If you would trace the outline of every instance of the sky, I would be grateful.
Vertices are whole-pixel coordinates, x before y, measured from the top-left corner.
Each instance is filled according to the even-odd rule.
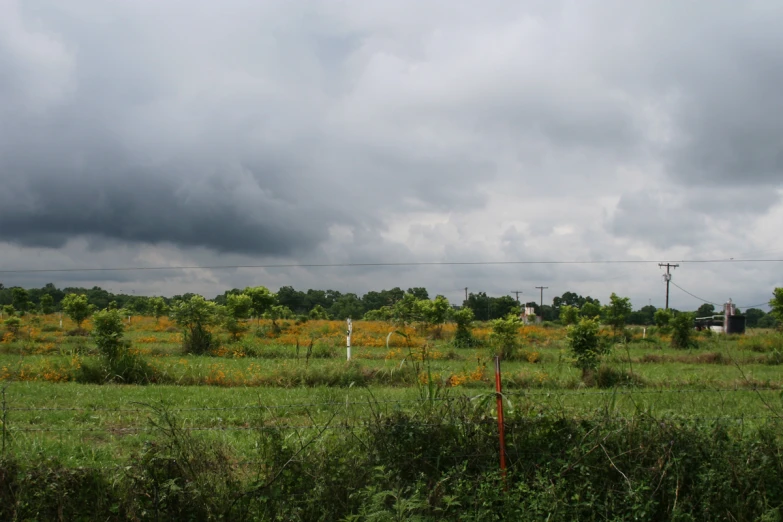
[[[196,292],[211,297],[233,287],[258,286],[330,289],[361,294],[382,288],[423,286],[460,304],[465,289],[499,296],[522,290],[521,300],[539,300],[538,286],[546,286],[544,302],[568,290],[607,301],[611,292],[630,297],[634,306],[664,305],[665,287],[658,261],[783,259],[783,176],[783,3],[776,1],[492,1],[210,1],[0,0],[0,281],[6,286],[100,286],[117,292],[156,295]],[[704,300],[721,303],[730,298],[741,307],[764,303],[783,282],[783,262],[681,263],[673,272],[671,307],[694,310]],[[561,261],[652,261],[641,263],[290,267],[299,264]],[[266,265],[290,265],[273,268],[28,272],[86,268]]]

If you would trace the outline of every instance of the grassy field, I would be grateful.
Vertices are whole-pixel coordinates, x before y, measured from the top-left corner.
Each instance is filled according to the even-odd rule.
[[[0,459],[0,517],[27,519],[83,517],[88,504],[94,519],[171,519],[402,520],[417,516],[435,520],[521,519],[536,513],[551,520],[615,518],[662,519],[684,512],[693,519],[773,519],[783,506],[783,491],[776,490],[783,463],[780,423],[783,419],[783,338],[774,332],[758,331],[731,337],[700,334],[698,349],[674,350],[665,334],[633,328],[615,341],[597,371],[585,377],[575,365],[562,327],[521,326],[517,349],[502,365],[508,469],[507,483],[499,474],[493,337],[487,325],[476,325],[471,349],[454,346],[454,329],[447,325],[437,339],[425,329],[408,328],[401,332],[383,322],[354,321],[353,361],[346,361],[344,323],[334,321],[281,322],[279,331],[266,321],[252,322],[239,340],[218,329],[212,332],[219,341],[207,355],[185,354],[181,332],[167,319],[131,318],[125,332],[133,357],[148,369],[142,384],[127,384],[106,372],[93,337],[81,335],[67,319],[26,316],[17,332],[5,330],[0,345],[0,378],[2,382],[2,455]]]
[[[243,454],[252,454],[254,441],[249,428],[273,424],[297,426],[316,425],[327,420],[359,425],[375,411],[415,410],[423,400],[454,400],[465,396],[477,404],[495,390],[490,329],[479,325],[473,332],[480,345],[474,348],[455,348],[452,343],[453,329],[447,325],[440,340],[431,339],[424,330],[409,328],[402,337],[386,322],[354,322],[353,361],[345,362],[344,330],[341,321],[284,322],[276,334],[267,322],[251,323],[249,331],[238,341],[219,331],[220,345],[207,356],[183,355],[181,333],[166,319],[131,317],[126,333],[132,349],[156,370],[153,384],[144,385],[78,383],[80,368],[99,360],[91,338],[71,334],[75,326],[55,315],[27,318],[17,333],[6,332],[0,345],[0,376],[5,384],[7,449],[18,455],[54,456],[73,465],[104,464],[131,455],[144,445],[161,407],[174,416],[182,427],[214,437]],[[741,428],[776,420],[782,411],[781,338],[771,332],[756,331],[742,337],[702,337],[699,350],[672,350],[665,336],[647,335],[635,329],[604,358],[604,368],[626,377],[615,386],[586,386],[567,349],[564,328],[521,327],[516,359],[502,362],[503,384],[508,407],[526,412],[576,417],[601,413],[619,416],[730,418]]]

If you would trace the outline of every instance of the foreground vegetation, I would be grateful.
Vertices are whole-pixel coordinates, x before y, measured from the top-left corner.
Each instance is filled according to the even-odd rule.
[[[370,403],[371,413],[362,424],[326,420],[305,428],[281,427],[270,414],[262,415],[245,432],[255,451],[239,453],[213,436],[189,430],[181,417],[160,407],[150,408],[150,438],[136,451],[113,467],[70,468],[56,458],[19,459],[8,455],[0,463],[0,516],[4,519],[60,519],[293,520],[503,520],[543,519],[552,520],[779,520],[783,494],[779,478],[783,467],[778,420],[739,430],[730,422],[651,417],[643,414],[620,418],[608,414],[577,418],[543,414],[535,408],[516,410],[506,416],[507,474],[497,470],[497,422],[483,404],[465,399],[423,404],[409,411],[390,410]]]
[[[288,315],[267,291],[251,289],[220,304],[196,296],[176,304],[170,315],[136,316],[112,306],[97,313],[83,296],[68,297],[64,314],[14,314],[5,321],[0,350],[2,393],[2,456],[0,462],[0,519],[384,520],[603,519],[753,520],[781,518],[781,448],[783,336],[773,330],[754,330],[740,337],[693,331],[689,314],[670,316],[657,327],[627,327],[628,302],[614,295],[602,314],[562,306],[571,326],[522,324],[514,314],[491,322],[475,322],[470,308],[453,312],[436,299],[428,302],[407,296],[373,320],[353,321],[352,361],[346,361],[345,322]],[[501,356],[508,471],[500,474],[494,357]]]

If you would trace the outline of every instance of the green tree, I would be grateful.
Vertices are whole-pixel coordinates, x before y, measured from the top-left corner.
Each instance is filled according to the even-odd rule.
[[[246,294],[232,294],[227,296],[225,305],[229,315],[238,320],[248,319],[253,309],[253,302],[251,297]]]
[[[14,315],[9,315],[4,321],[4,325],[6,328],[6,330],[15,336],[17,335],[21,326],[21,322],[20,318]]]
[[[166,302],[162,297],[154,297],[149,299],[149,308],[151,313],[155,318],[158,324],[160,317],[167,315],[169,311],[169,307]]]
[[[61,304],[63,312],[75,322],[77,326],[77,329],[80,329],[83,322],[92,315],[93,308],[89,303],[86,295],[72,293],[65,296]]]
[[[610,304],[604,307],[604,319],[606,323],[612,327],[615,338],[621,330],[622,331],[625,326],[627,316],[631,313],[632,309],[630,299],[626,297],[619,297],[613,292],[610,297]]]
[[[779,324],[775,318],[771,313],[766,313],[758,322],[758,328],[776,328]]]
[[[308,314],[309,318],[315,320],[329,320],[329,316],[326,310],[320,305],[316,305]]]
[[[277,322],[278,320],[285,319],[289,319],[294,316],[293,312],[288,308],[284,306],[280,305],[272,305],[264,314],[264,318],[271,320],[274,333],[279,333],[281,329]]]
[[[433,329],[433,336],[437,339],[442,338],[442,330],[443,324],[447,321],[451,308],[449,301],[445,296],[439,295],[433,300],[422,301],[421,307],[424,321]]]
[[[277,293],[277,303],[287,307],[298,314],[308,313],[308,310],[305,298],[305,293],[297,290],[290,286],[282,286]]]
[[[43,294],[40,298],[40,309],[41,313],[45,315],[53,312],[54,301],[53,297],[49,294]]]
[[[404,327],[422,321],[423,317],[423,303],[412,294],[406,293],[403,297],[392,306],[392,321],[400,327]]]
[[[511,360],[515,358],[519,342],[519,330],[521,322],[518,316],[514,314],[508,314],[505,318],[497,319],[492,321],[492,328],[491,339],[496,348],[496,354],[501,356],[504,360]]]
[[[12,303],[15,309],[23,316],[29,309],[31,303],[30,300],[30,295],[28,291],[24,289],[19,287],[12,288]]]
[[[579,318],[579,310],[575,306],[567,305],[561,305],[560,310],[559,319],[561,323],[566,326],[576,324]]]
[[[576,366],[582,370],[582,377],[584,379],[599,366],[601,357],[606,351],[599,335],[600,325],[598,318],[581,318],[579,322],[568,327],[567,341],[570,349],[576,360]]]
[[[241,334],[248,330],[248,326],[245,320],[249,318],[252,308],[252,300],[250,296],[246,294],[230,294],[226,296],[224,320],[224,326],[232,336],[234,340],[238,340]]]
[[[579,315],[582,317],[592,318],[601,316],[601,307],[593,302],[585,302],[581,307]]]
[[[9,317],[17,315],[16,314],[16,310],[13,305],[8,304],[3,306],[2,310],[5,315]]]
[[[407,289],[407,293],[413,294],[417,299],[422,300],[429,300],[429,295],[427,290],[423,287],[414,287]]]
[[[145,383],[150,382],[154,375],[154,369],[147,364],[143,358],[130,352],[130,342],[124,340],[124,324],[122,312],[116,309],[108,309],[94,313],[93,317],[94,327],[92,334],[103,360],[102,365],[108,381],[118,380],[127,383]]]
[[[681,312],[673,315],[670,323],[672,331],[671,345],[675,348],[682,349],[694,348],[698,346],[694,336],[694,314],[690,313]]]
[[[707,303],[703,303],[696,311],[696,317],[707,317],[715,315],[715,306],[711,304]]]
[[[361,318],[364,314],[364,306],[360,298],[356,294],[350,293],[339,296],[329,309],[328,315],[335,319],[342,320],[349,318]]]
[[[475,341],[472,335],[471,327],[474,319],[474,315],[472,309],[465,307],[462,308],[451,313],[451,318],[457,326],[454,340],[454,344],[458,347],[469,347],[474,345]]]
[[[656,326],[662,329],[668,328],[672,318],[672,313],[670,310],[662,309],[657,309],[654,315],[654,322]]]
[[[771,309],[769,313],[771,315],[776,319],[778,325],[783,325],[783,287],[779,287],[774,289],[773,294],[773,298],[770,300],[769,305]]]
[[[364,314],[363,319],[367,321],[382,321],[391,322],[393,313],[392,312],[392,308],[389,306],[384,306],[378,309],[369,310]]]
[[[186,353],[202,354],[206,353],[213,347],[214,341],[209,328],[221,322],[220,311],[214,302],[208,301],[199,295],[195,295],[186,301],[180,301],[171,309],[171,317],[183,330],[183,347]]]
[[[756,308],[751,308],[745,311],[746,322],[746,326],[750,328],[754,328],[758,327],[760,321],[766,314],[763,310]]]
[[[118,310],[114,309],[108,309],[102,311],[96,312],[93,317],[93,323],[94,327],[92,337],[94,338],[100,354],[110,360],[115,359],[120,356],[127,347],[123,342],[124,324],[123,319]]]
[[[260,319],[275,303],[275,294],[271,293],[265,286],[258,286],[256,287],[246,287],[243,293],[249,296],[252,302],[251,311],[252,315]]]

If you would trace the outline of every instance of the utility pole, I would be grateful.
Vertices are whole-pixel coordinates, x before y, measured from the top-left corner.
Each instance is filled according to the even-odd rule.
[[[540,289],[540,308],[542,319],[543,321],[543,291],[544,289],[548,289],[548,287],[542,286],[536,286],[535,289]]]
[[[666,267],[666,274],[664,274],[664,279],[666,282],[666,292],[665,309],[668,310],[669,308],[669,286],[671,279],[670,268],[676,268],[680,266],[677,264],[663,263],[659,263],[659,267]]]
[[[516,295],[516,300],[519,306],[520,303],[519,296],[519,295],[524,292],[522,291],[510,291],[510,293],[512,293]]]
[[[468,287],[465,287],[465,301],[469,300],[468,299]]]

